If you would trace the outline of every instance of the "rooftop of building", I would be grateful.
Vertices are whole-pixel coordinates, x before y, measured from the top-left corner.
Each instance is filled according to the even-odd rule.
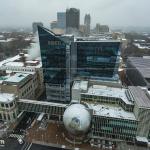
[[[28,60],[29,55],[28,54],[24,54],[25,59],[24,63],[22,60],[22,56],[21,55],[17,55],[13,57],[6,59],[0,62],[0,67],[20,67],[35,68],[41,68],[42,66],[42,64],[40,60],[39,59],[39,58],[32,60]]]
[[[150,78],[150,57],[129,57],[128,60],[141,74],[144,78]],[[133,68],[127,68],[130,69],[135,69]]]
[[[13,94],[4,93],[0,93],[0,103],[9,103],[13,101],[14,101],[15,97],[15,95]]]
[[[147,108],[149,109],[150,107],[150,97],[149,93],[145,90],[144,90],[139,87],[134,86],[130,86],[128,87],[133,96],[135,101],[138,106],[139,107],[144,108],[142,107]]]
[[[105,86],[99,85],[94,85],[90,86],[87,93],[82,93],[84,94],[91,95],[100,96],[109,97],[118,98],[122,99],[125,103],[131,105],[133,104],[132,101],[129,100],[126,94],[126,90],[128,89],[122,88],[118,88]]]
[[[22,81],[27,78],[30,74],[24,73],[17,73],[13,75],[8,77],[8,78],[4,80],[6,82],[4,83],[9,82],[14,83],[18,83]]]
[[[87,42],[99,42],[104,43],[102,42],[109,43],[119,43],[122,41],[120,40],[115,40],[108,38],[105,36],[100,36],[102,37],[98,36],[100,37],[94,36],[92,37],[85,38],[83,37],[78,37],[74,39],[74,42],[78,43]]]
[[[72,89],[81,90],[87,90],[88,86],[88,81],[75,81],[73,85]]]
[[[80,10],[76,8],[67,8],[66,11],[67,12],[73,11],[74,12],[79,12]]]
[[[93,109],[94,116],[95,115],[106,117],[108,117],[120,119],[135,120],[136,120],[135,116],[133,112],[128,112],[126,111],[121,107],[114,105],[106,105],[105,103],[105,105],[97,103],[98,104],[89,104],[88,102],[88,106]]]
[[[7,39],[2,39],[1,38],[0,43],[5,43],[10,42],[16,39],[14,38],[9,38]]]
[[[50,102],[46,101],[39,101],[35,100],[23,99],[19,99],[18,103],[19,102],[23,103],[27,103],[31,104],[29,103],[41,105],[52,106],[63,107],[67,107],[67,104],[57,103]]]

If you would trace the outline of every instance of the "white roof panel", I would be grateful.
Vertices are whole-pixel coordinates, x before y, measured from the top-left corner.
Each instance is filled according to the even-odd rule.
[[[88,104],[89,107],[93,109],[94,113],[94,115],[102,116],[107,117],[109,117],[121,119],[136,120],[136,119],[133,112],[128,112],[126,111],[121,107],[110,105],[93,104],[92,104]]]
[[[4,93],[0,93],[0,103],[9,103],[13,101],[14,101],[15,97],[15,95],[13,94]]]

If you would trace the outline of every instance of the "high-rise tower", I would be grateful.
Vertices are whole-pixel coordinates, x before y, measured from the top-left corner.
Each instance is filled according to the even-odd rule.
[[[34,35],[36,33],[38,29],[37,30],[37,26],[43,26],[43,23],[41,22],[33,22],[32,25]]]
[[[69,8],[71,9],[67,9],[66,12],[66,26],[67,30],[68,28],[77,29],[78,30],[79,29],[80,21],[80,10],[75,8]]]
[[[64,12],[57,12],[57,27],[61,29],[65,29],[66,27],[66,13]]]
[[[90,14],[86,14],[84,19],[85,31],[86,35],[89,35],[90,33],[90,28],[91,22],[91,18]]]
[[[47,101],[60,102],[66,103],[69,102],[70,98],[70,93],[69,72],[69,64],[68,49],[69,47],[66,42],[62,39],[61,40],[61,36],[58,36],[49,30],[43,27],[38,26],[39,39],[41,52],[42,64],[43,71],[44,77],[44,81],[46,89],[46,93]]]

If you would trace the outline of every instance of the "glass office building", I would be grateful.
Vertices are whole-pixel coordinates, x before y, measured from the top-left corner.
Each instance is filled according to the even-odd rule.
[[[66,12],[57,12],[57,27],[61,29],[66,29]]]
[[[73,74],[80,76],[95,78],[104,78],[102,77],[108,78],[112,78],[116,75],[117,75],[119,65],[120,53],[120,42],[118,41],[109,41],[105,40],[107,41],[77,41],[73,43],[72,44],[72,49],[71,53],[73,62],[72,61]]]
[[[67,58],[67,53],[66,55],[67,48],[67,44],[59,37],[61,36],[57,36],[52,32],[45,28],[39,26],[38,28],[39,38],[41,53],[42,63],[44,78],[44,80],[46,88],[46,92],[47,100],[50,101],[63,101],[63,102],[68,100],[67,92],[66,88],[67,74],[67,62],[66,64]]]

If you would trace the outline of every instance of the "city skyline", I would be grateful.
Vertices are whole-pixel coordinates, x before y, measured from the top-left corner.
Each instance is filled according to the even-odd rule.
[[[50,22],[56,19],[58,10],[59,11],[64,11],[68,8],[74,7],[78,9],[80,9],[81,14],[80,21],[83,25],[85,13],[89,13],[90,14],[92,19],[91,23],[92,27],[94,27],[96,23],[104,24],[108,24],[110,26],[137,26],[142,27],[150,26],[150,22],[147,19],[146,14],[150,13],[149,7],[150,3],[148,0],[139,0],[138,2],[135,0],[130,1],[128,0],[110,0],[106,1],[102,0],[96,0],[88,3],[84,0],[82,2],[83,6],[79,0],[64,0],[60,2],[52,0],[51,1],[45,0],[44,2],[42,1],[32,0],[28,1],[22,0],[23,1],[15,0],[12,2],[9,0],[5,0],[7,1],[1,1],[0,4],[2,6],[0,10],[1,15],[0,18],[1,22],[0,27],[13,27],[18,26],[27,27],[31,27],[32,22],[39,21],[43,22],[45,26],[49,26]],[[86,3],[86,7],[84,7],[85,2]],[[7,9],[7,14],[6,12]],[[11,17],[14,16],[13,18]]]

